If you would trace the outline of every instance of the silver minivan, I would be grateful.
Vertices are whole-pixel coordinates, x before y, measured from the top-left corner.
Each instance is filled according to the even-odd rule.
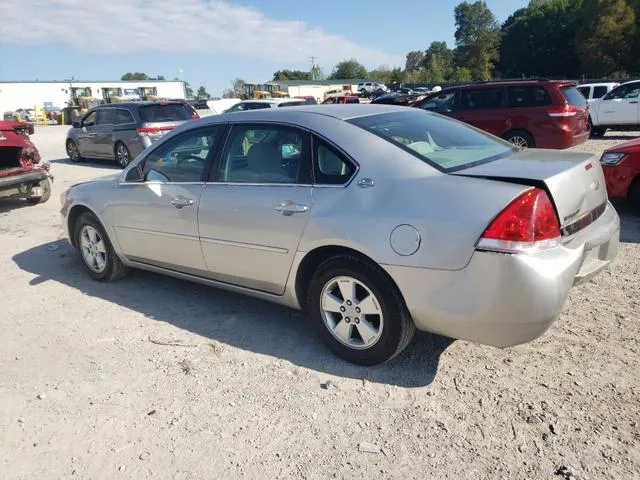
[[[199,118],[197,112],[188,104],[177,101],[163,101],[161,102],[138,102],[116,103],[101,105],[87,112],[78,122],[74,122],[68,133],[66,141],[66,151],[71,161],[76,163],[86,159],[102,159],[115,160],[124,169],[134,158],[158,139],[184,122]]]

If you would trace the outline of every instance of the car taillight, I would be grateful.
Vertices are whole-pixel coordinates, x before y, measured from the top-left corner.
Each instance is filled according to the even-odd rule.
[[[193,120],[197,120],[201,118],[200,117],[198,113],[194,111],[192,117]]]
[[[520,253],[534,250],[535,251],[559,245],[560,231],[560,225],[553,205],[546,192],[539,188],[532,188],[519,196],[504,208],[485,230],[477,244],[477,249],[509,253]]]
[[[144,136],[153,136],[162,134],[164,132],[172,130],[176,127],[172,126],[164,126],[162,127],[143,127],[136,130],[139,135]]]
[[[573,105],[567,104],[562,108],[548,109],[548,115],[552,117],[571,117],[575,116],[579,112],[579,108]]]

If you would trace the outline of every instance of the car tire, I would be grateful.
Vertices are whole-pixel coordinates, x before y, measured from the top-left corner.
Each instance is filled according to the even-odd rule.
[[[37,196],[31,197],[27,199],[28,203],[33,205],[41,203],[44,203],[50,199],[52,187],[51,182],[49,178],[45,178],[44,180],[40,181],[39,186],[42,187],[42,196]]]
[[[525,131],[521,130],[514,130],[504,135],[503,139],[521,148],[535,148],[535,142],[533,138],[530,134]]]
[[[370,262],[353,255],[346,254],[329,258],[319,266],[312,278],[307,293],[307,313],[319,336],[332,352],[342,359],[355,364],[369,366],[379,364],[390,360],[404,350],[413,338],[416,328],[399,290],[384,271]],[[352,294],[341,294],[342,288]]]
[[[97,281],[104,282],[112,282],[120,279],[127,275],[129,268],[123,263],[115,252],[111,243],[104,229],[95,215],[89,212],[85,212],[79,216],[76,222],[74,230],[74,243],[81,257],[90,277]]]
[[[66,144],[66,148],[67,154],[72,163],[78,163],[83,160],[80,154],[79,148],[76,143],[72,140],[68,140]]]
[[[114,155],[117,162],[119,166],[123,169],[127,167],[131,161],[131,155],[128,148],[125,144],[121,142],[117,142],[114,147]]]

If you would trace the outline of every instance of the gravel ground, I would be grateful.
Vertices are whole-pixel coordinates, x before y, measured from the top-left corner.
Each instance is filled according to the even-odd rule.
[[[376,368],[358,368],[334,358],[319,342],[300,314],[252,299],[140,271],[119,283],[103,285],[89,280],[79,260],[63,240],[58,215],[60,193],[70,184],[117,171],[110,163],[69,164],[63,149],[64,127],[40,127],[33,138],[56,176],[52,200],[35,208],[4,200],[0,205],[0,279],[4,293],[0,300],[0,469],[2,478],[155,479],[251,478],[556,479],[640,479],[640,356],[640,219],[621,209],[623,242],[616,262],[595,280],[573,290],[563,314],[545,336],[530,344],[503,350],[421,334],[402,356]],[[588,142],[577,149],[598,152],[635,135],[626,133]]]

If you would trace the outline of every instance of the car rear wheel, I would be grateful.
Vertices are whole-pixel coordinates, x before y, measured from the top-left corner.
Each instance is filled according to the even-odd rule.
[[[44,203],[49,200],[51,195],[51,191],[52,187],[49,178],[46,178],[40,182],[39,186],[41,189],[41,195],[37,196],[33,196],[28,199],[28,203],[35,205],[35,204]]]
[[[520,148],[535,148],[535,142],[532,136],[526,132],[518,130],[519,131],[508,132],[503,138],[507,141],[515,145]]]
[[[307,305],[309,316],[316,330],[323,341],[337,356],[352,363],[363,365],[373,365],[385,362],[396,356],[409,344],[415,333],[415,325],[400,293],[389,277],[378,267],[353,255],[342,255],[331,258],[320,265],[312,279],[308,290]]]
[[[68,140],[66,146],[67,155],[72,162],[75,163],[82,161],[82,157],[81,157],[79,149],[75,142],[71,140]]]
[[[129,270],[122,262],[115,252],[109,239],[106,233],[95,215],[89,212],[86,212],[80,215],[76,223],[74,233],[75,245],[85,265],[90,276],[95,280],[103,282],[110,282],[118,280],[125,276]]]
[[[128,149],[124,143],[118,142],[115,146],[115,157],[119,165],[123,169],[127,167],[131,160],[131,156]]]

